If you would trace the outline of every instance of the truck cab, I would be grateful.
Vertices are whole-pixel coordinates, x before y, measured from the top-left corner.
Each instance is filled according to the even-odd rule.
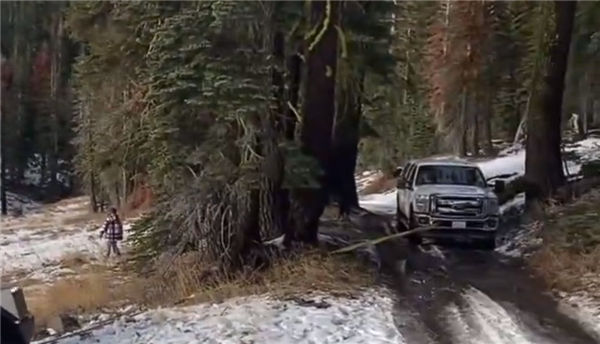
[[[424,231],[415,233],[407,236],[412,243],[420,244],[423,238],[435,240],[447,240],[472,243],[484,249],[494,250],[495,246],[500,214],[498,199],[495,192],[500,192],[503,184],[498,182],[494,190],[489,187],[481,170],[476,164],[460,159],[447,158],[441,159],[431,158],[408,162],[401,170],[397,178],[397,229],[401,232],[423,227]]]

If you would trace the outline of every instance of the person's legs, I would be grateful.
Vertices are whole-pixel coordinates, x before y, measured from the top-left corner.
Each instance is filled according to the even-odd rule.
[[[121,256],[121,253],[118,246],[118,242],[116,241],[112,241],[112,249],[114,253],[118,256]]]
[[[110,240],[106,240],[106,258],[109,258],[111,254],[111,250],[113,249],[112,241]]]

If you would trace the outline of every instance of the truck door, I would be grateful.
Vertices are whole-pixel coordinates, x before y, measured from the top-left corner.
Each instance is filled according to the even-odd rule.
[[[408,190],[406,188],[405,181],[407,180],[411,170],[415,164],[407,163],[404,167],[402,173],[397,181],[397,196],[398,208],[405,216],[406,214],[404,209],[405,207],[405,203],[407,199],[407,194]]]

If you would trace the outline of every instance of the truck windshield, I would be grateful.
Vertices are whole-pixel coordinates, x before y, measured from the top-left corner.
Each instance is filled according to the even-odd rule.
[[[418,170],[415,184],[418,185],[437,184],[454,185],[465,185],[481,187],[485,187],[487,185],[481,172],[478,168],[466,166],[438,165],[422,165]]]

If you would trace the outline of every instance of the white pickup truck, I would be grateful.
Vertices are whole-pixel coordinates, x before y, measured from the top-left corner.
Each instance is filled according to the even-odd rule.
[[[420,244],[423,238],[438,240],[447,240],[471,243],[482,249],[491,250],[495,249],[496,238],[499,222],[499,206],[496,194],[503,191],[504,184],[501,180],[494,184],[493,188],[488,185],[482,172],[477,165],[467,161],[453,158],[445,159],[430,158],[408,162],[405,166],[397,171],[397,230],[402,232],[422,227],[427,230],[409,235],[409,240],[415,244]]]

